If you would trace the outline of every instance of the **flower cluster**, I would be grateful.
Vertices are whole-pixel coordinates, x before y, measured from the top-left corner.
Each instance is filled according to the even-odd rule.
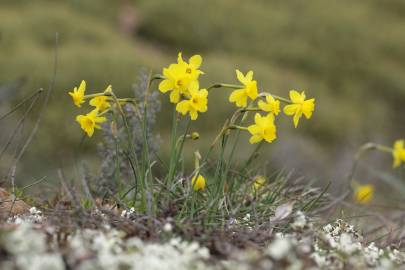
[[[110,109],[111,105],[111,95],[112,89],[111,84],[106,88],[104,92],[90,95],[85,95],[86,87],[86,83],[83,79],[79,87],[75,87],[69,94],[72,98],[74,105],[80,108],[83,103],[85,103],[86,99],[89,99],[89,105],[95,108],[85,115],[77,115],[76,120],[80,125],[81,127],[90,138],[93,134],[95,129],[99,129],[101,128],[99,124],[106,121],[106,117],[102,116],[104,114]]]
[[[180,52],[176,63],[170,64],[168,67],[163,69],[163,79],[159,85],[159,90],[163,93],[170,92],[170,102],[177,104],[175,109],[183,115],[189,114],[192,120],[197,120],[199,112],[206,112],[208,101],[208,91],[213,88],[217,88],[221,87],[234,89],[229,97],[229,101],[239,107],[241,112],[248,111],[256,111],[254,118],[254,123],[246,128],[239,126],[232,127],[247,131],[251,134],[250,143],[253,144],[263,141],[263,140],[270,143],[277,138],[276,131],[275,118],[280,112],[280,101],[287,103],[283,110],[286,115],[293,116],[294,127],[297,127],[300,119],[303,115],[308,119],[311,117],[315,107],[315,99],[307,99],[304,90],[300,93],[295,90],[291,90],[289,94],[289,99],[276,96],[266,92],[259,93],[258,85],[257,81],[253,79],[254,71],[248,71],[245,76],[240,70],[236,69],[236,76],[240,84],[239,85],[225,84],[216,84],[205,89],[199,89],[199,76],[204,73],[199,69],[203,60],[200,55],[195,55],[190,58],[188,62],[184,61]],[[267,114],[263,116],[260,112]],[[257,106],[254,105],[257,100]]]
[[[208,92],[206,89],[199,89],[199,83],[198,79],[201,74],[204,74],[199,68],[202,62],[202,57],[199,55],[195,55],[190,58],[188,62],[184,61],[180,52],[178,55],[177,63],[169,65],[169,67],[163,69],[163,74],[164,78],[159,85],[159,90],[163,93],[170,92],[170,102],[176,104],[176,110],[184,115],[189,114],[192,120],[196,120],[198,117],[198,112],[207,112]]]

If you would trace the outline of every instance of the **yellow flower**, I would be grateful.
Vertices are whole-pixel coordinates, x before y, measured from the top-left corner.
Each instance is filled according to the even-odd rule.
[[[190,76],[191,80],[197,80],[200,74],[204,74],[204,72],[198,69],[201,66],[202,62],[202,58],[200,55],[196,55],[192,56],[189,60],[189,63],[185,62],[182,57],[182,53],[180,52],[179,51],[178,58],[178,64],[180,65],[184,65],[186,69],[185,68],[185,72],[187,76]]]
[[[86,82],[83,80],[82,80],[80,85],[79,88],[75,87],[74,88],[72,92],[69,92],[69,94],[72,98],[74,103],[77,107],[81,107],[81,104],[84,103],[84,97],[86,86]]]
[[[98,124],[98,123],[102,123],[106,121],[106,119],[107,118],[98,116],[98,111],[99,110],[95,109],[89,113],[85,115],[79,115],[76,117],[76,121],[81,125],[81,127],[87,134],[90,138],[93,134],[95,128],[99,129],[101,128]]]
[[[276,127],[274,123],[274,116],[273,114],[269,114],[263,118],[259,113],[255,113],[255,124],[248,127],[248,131],[252,134],[252,136],[249,141],[252,144],[257,143],[263,140],[263,139],[266,141],[270,143],[277,137],[276,134]]]
[[[263,187],[266,181],[266,180],[263,176],[259,175],[260,176],[256,176],[254,179],[253,187],[256,191]]]
[[[208,90],[204,89],[199,90],[199,85],[197,81],[195,81],[190,84],[189,89],[189,95],[190,95],[189,99],[184,100],[178,103],[176,107],[176,110],[182,114],[185,115],[189,112],[191,119],[192,120],[196,120],[198,116],[198,112],[205,112],[207,111],[208,95]]]
[[[244,88],[235,90],[232,92],[229,98],[229,101],[236,104],[236,106],[241,107],[246,107],[247,105],[247,101],[248,97],[253,100],[257,99],[258,94],[257,83],[253,78],[253,71],[249,71],[245,76],[238,70],[236,70],[237,77],[239,81],[243,84]]]
[[[361,185],[355,188],[354,197],[357,202],[361,204],[367,204],[373,199],[374,191],[374,186],[372,185]]]
[[[272,95],[267,95],[266,97],[266,101],[264,101],[260,100],[258,103],[259,108],[264,111],[267,112],[271,113],[275,115],[278,115],[280,111],[280,102],[279,100],[275,100]]]
[[[290,90],[290,97],[291,101],[293,104],[285,106],[284,109],[284,113],[287,115],[294,115],[293,119],[294,123],[294,126],[297,127],[298,125],[299,120],[303,114],[307,119],[311,118],[313,112],[315,107],[315,99],[313,99],[305,100],[306,96],[304,92],[304,90],[301,94],[294,90]]]
[[[171,90],[170,97],[170,102],[174,103],[178,103],[182,94],[187,96],[188,92],[188,88],[190,83],[198,79],[199,75],[204,73],[198,69],[201,64],[202,60],[201,56],[197,55],[190,58],[190,64],[189,64],[183,60],[179,52],[178,63],[176,64],[172,64],[167,68],[163,68],[163,74],[165,78],[159,85],[159,89],[163,94]]]
[[[103,112],[109,108],[111,107],[111,106],[108,101],[108,97],[106,96],[98,96],[93,98],[92,98],[89,103],[90,105],[94,107],[101,112]]]
[[[193,190],[194,189],[196,191],[200,190],[204,190],[205,188],[206,181],[204,177],[200,174],[197,176],[199,177],[195,176],[192,179]]]
[[[393,155],[394,160],[393,167],[396,168],[400,166],[402,162],[405,162],[405,146],[404,148],[405,143],[404,140],[396,140],[394,144],[392,153]]]

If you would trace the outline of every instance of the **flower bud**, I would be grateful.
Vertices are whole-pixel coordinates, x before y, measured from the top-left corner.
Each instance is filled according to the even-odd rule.
[[[192,132],[191,137],[192,140],[198,140],[200,136],[198,132]]]

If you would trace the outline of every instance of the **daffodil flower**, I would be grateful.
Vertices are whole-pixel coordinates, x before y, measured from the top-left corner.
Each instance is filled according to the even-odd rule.
[[[393,167],[396,168],[400,166],[402,162],[405,162],[405,141],[403,140],[398,140],[396,141],[395,141],[392,152],[394,160]]]
[[[99,129],[101,128],[98,124],[106,121],[106,119],[107,118],[98,116],[99,111],[96,108],[89,113],[85,115],[79,115],[76,117],[76,121],[80,124],[81,128],[85,131],[88,136],[90,137],[93,135],[94,131],[95,128]]]
[[[274,98],[273,96],[269,95],[268,95],[265,97],[266,101],[263,101],[261,99],[258,103],[258,107],[263,111],[271,113],[275,115],[278,115],[280,111],[280,101],[275,99]]]
[[[195,191],[201,190],[203,190],[205,189],[206,181],[204,177],[200,174],[199,173],[198,178],[196,174],[191,180],[193,188]]]
[[[81,104],[84,103],[84,96],[86,88],[86,83],[83,79],[80,84],[79,88],[75,87],[74,88],[69,94],[72,98],[73,99],[73,103],[78,107],[81,107]]]
[[[276,139],[276,127],[274,123],[274,115],[272,114],[267,114],[269,115],[263,117],[258,113],[256,113],[255,116],[254,121],[255,119],[255,124],[248,127],[248,131],[252,134],[252,136],[249,141],[252,144],[257,143],[263,140],[263,139],[268,142],[270,143],[274,140]]]
[[[163,93],[167,93],[165,92],[171,91],[170,96],[170,102],[174,103],[178,103],[180,100],[181,94],[187,94],[189,85],[191,81],[191,77],[186,75],[186,69],[185,65],[176,64],[172,64],[167,68],[163,68],[163,74],[165,78],[159,85],[159,90]]]
[[[200,74],[204,73],[198,69],[201,64],[202,60],[201,56],[195,55],[190,58],[190,63],[185,62],[182,58],[181,53],[179,53],[178,60],[178,64],[172,64],[167,68],[163,68],[163,74],[165,78],[159,85],[159,89],[163,94],[171,90],[170,97],[170,102],[174,103],[178,103],[182,94],[187,96],[190,83],[197,80]]]
[[[190,56],[189,63],[185,62],[182,57],[182,53],[180,51],[178,55],[178,60],[177,60],[179,65],[184,65],[185,67],[185,72],[187,76],[190,76],[190,79],[192,80],[196,80],[200,77],[198,76],[205,73],[199,69],[202,63],[202,57],[199,55],[195,55],[191,57]]]
[[[374,193],[374,186],[372,185],[360,185],[355,188],[354,194],[354,198],[356,201],[357,202],[361,204],[367,204],[372,200]]]
[[[106,96],[99,96],[92,98],[89,103],[90,105],[94,107],[101,112],[103,112],[111,107],[110,103],[108,101],[108,97]]]
[[[253,78],[253,71],[249,71],[245,76],[238,70],[236,70],[237,77],[239,81],[243,84],[244,88],[238,89],[233,91],[230,96],[229,99],[230,102],[235,103],[237,107],[246,107],[248,98],[254,100],[257,98],[258,94],[257,83]]]
[[[189,99],[184,100],[178,103],[176,107],[176,110],[185,116],[188,112],[190,114],[191,120],[196,120],[198,116],[198,112],[205,112],[207,111],[208,95],[208,90],[204,89],[199,90],[199,85],[197,81],[195,81],[190,84],[189,89],[189,95],[190,95]]]
[[[301,94],[295,90],[291,90],[289,94],[292,104],[288,105],[284,107],[284,113],[287,115],[293,115],[294,126],[297,127],[300,119],[303,114],[307,119],[311,118],[313,112],[315,107],[315,100],[314,98],[307,100],[305,100],[306,96],[304,92],[304,90]]]

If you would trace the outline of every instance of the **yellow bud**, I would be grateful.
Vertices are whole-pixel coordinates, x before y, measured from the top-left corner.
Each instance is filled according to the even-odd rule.
[[[198,140],[200,136],[198,132],[192,132],[191,137],[192,140]]]
[[[263,187],[266,181],[265,177],[260,175],[259,175],[254,178],[253,187],[256,191],[257,190]]]
[[[112,86],[111,85],[107,85],[109,86],[104,90],[104,94],[107,95],[111,95],[112,93]]]
[[[374,187],[375,186],[367,184],[369,185],[361,185],[355,188],[354,195],[355,200],[359,203],[362,204],[367,204],[373,199],[374,191]]]

